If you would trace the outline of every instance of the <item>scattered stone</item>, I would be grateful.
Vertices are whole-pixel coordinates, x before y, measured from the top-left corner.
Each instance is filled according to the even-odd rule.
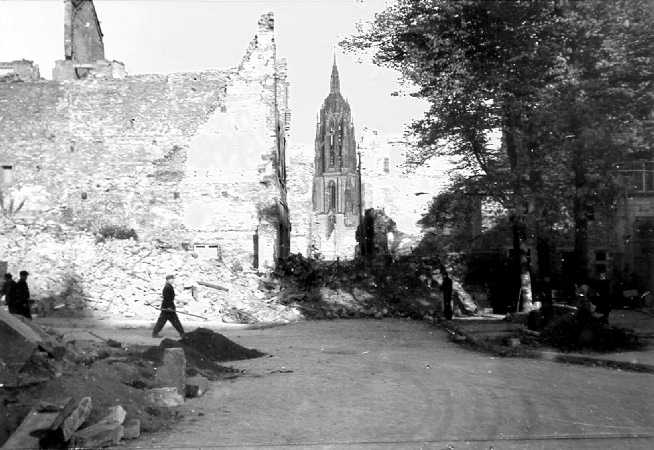
[[[154,387],[176,387],[178,392],[184,392],[185,388],[186,368],[186,358],[183,348],[167,348],[163,349],[162,362],[156,369],[154,380]]]
[[[117,341],[112,339],[108,339],[106,342],[109,347],[118,348],[122,348],[122,344],[121,343]]]
[[[124,408],[120,405],[116,405],[109,408],[109,413],[98,423],[116,423],[123,424],[125,420],[127,414]]]
[[[58,422],[60,423],[61,418],[67,406],[71,401],[70,397],[54,403],[61,408],[57,411],[39,412],[38,408],[33,408],[27,415],[19,426],[2,447],[4,449],[40,448],[40,440],[41,434],[50,429]]]
[[[87,420],[92,410],[92,399],[89,397],[84,397],[68,417],[66,417],[61,426],[62,433],[64,441],[68,441],[82,424]]]
[[[155,406],[164,407],[174,407],[182,405],[184,402],[184,398],[179,393],[176,387],[162,387],[146,390],[146,398],[148,402]]]
[[[117,445],[124,434],[124,429],[121,424],[113,422],[114,423],[98,423],[78,431],[74,434],[71,443],[74,448],[98,448],[107,447],[113,445]]]
[[[140,432],[141,424],[139,419],[131,419],[123,424],[124,429],[124,433],[123,438],[127,440],[136,439],[140,436]]]
[[[189,377],[186,381],[185,393],[186,397],[190,398],[199,397],[203,395],[208,389],[209,384],[207,378],[200,376],[196,376],[192,377]]]
[[[34,379],[42,379],[47,380],[54,377],[60,372],[60,368],[57,367],[54,360],[50,360],[47,353],[38,351],[34,351],[19,372],[21,379],[26,380],[31,378]]]
[[[7,367],[7,371],[13,371],[17,372],[27,361],[38,347],[41,340],[40,336],[18,318],[0,308],[0,352]],[[5,380],[0,380],[1,383]]]

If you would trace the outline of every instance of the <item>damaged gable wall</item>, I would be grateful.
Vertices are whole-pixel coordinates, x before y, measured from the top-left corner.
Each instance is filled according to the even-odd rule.
[[[91,79],[63,83],[51,81],[0,84],[0,163],[11,170],[11,183],[1,186],[6,200],[13,198],[17,204],[24,200],[24,207],[10,220],[35,229],[53,224],[91,236],[107,224],[134,229],[142,242],[154,242],[175,252],[192,251],[195,243],[216,245],[226,262],[237,260],[245,268],[258,261],[260,267],[270,267],[288,251],[288,212],[286,206],[284,158],[285,132],[288,128],[286,65],[276,57],[272,14],[265,14],[259,22],[259,29],[239,67],[225,71],[133,76],[122,79]],[[9,261],[9,271],[14,272],[24,268],[35,274],[33,284],[47,275],[25,265],[41,264],[40,270],[47,270],[47,258],[38,258],[39,248],[27,248],[0,235],[0,254]],[[161,274],[172,269],[162,261]],[[41,296],[55,288],[43,286]],[[59,241],[67,238],[59,233]]]
[[[185,192],[199,193],[184,204],[184,224],[192,233],[196,242],[214,242],[218,232],[225,243],[239,243],[238,248],[226,249],[254,257],[255,251],[260,265],[272,267],[276,258],[287,256],[288,250],[288,210],[286,204],[285,169],[285,131],[288,127],[288,105],[285,61],[277,61],[271,15],[266,15],[259,21],[259,32],[251,44],[225,94],[222,106],[214,111],[190,141],[184,186]],[[256,224],[256,244],[249,224]],[[248,241],[248,246],[244,249],[241,243]]]

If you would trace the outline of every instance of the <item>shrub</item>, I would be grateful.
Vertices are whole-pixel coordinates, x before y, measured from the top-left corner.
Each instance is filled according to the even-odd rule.
[[[102,240],[107,239],[131,239],[138,240],[138,236],[136,232],[133,228],[128,228],[124,226],[114,225],[106,225],[101,227],[98,233],[101,236]]]
[[[542,336],[545,342],[561,350],[570,351],[580,350],[611,351],[621,349],[632,349],[640,347],[640,343],[636,335],[630,330],[606,325],[592,314],[579,313],[569,314],[555,318],[552,322],[543,329]]]

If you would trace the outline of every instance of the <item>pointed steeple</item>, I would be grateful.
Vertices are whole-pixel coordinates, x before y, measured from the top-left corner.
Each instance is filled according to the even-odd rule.
[[[334,52],[334,57],[332,70],[331,77],[330,90],[330,94],[333,93],[340,93],[340,86],[339,75],[336,63],[335,53]]]

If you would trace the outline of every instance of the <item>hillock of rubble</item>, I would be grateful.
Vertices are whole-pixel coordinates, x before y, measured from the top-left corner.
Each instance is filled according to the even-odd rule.
[[[141,433],[160,430],[179,418],[181,412],[175,407],[183,405],[185,398],[198,397],[208,390],[210,381],[236,377],[240,371],[217,363],[264,356],[259,351],[242,347],[224,336],[206,329],[191,331],[180,341],[165,339],[157,347],[127,346],[114,340],[65,340],[53,331],[0,309],[0,439],[0,445],[4,444],[9,448],[97,448],[116,445],[122,440],[137,438]]]
[[[37,223],[0,218],[0,254],[8,263],[9,272],[30,271],[29,281],[36,314],[43,316],[63,316],[86,315],[97,317],[156,320],[166,274],[175,274],[176,303],[178,310],[210,319],[242,323],[270,322],[281,323],[298,320],[298,311],[280,303],[274,289],[262,289],[260,273],[236,261],[227,262],[202,258],[190,249],[169,246],[157,241],[139,241],[130,233],[116,233],[107,236],[78,230],[55,222]]]
[[[275,272],[276,281],[281,285],[280,299],[282,303],[300,310],[305,318],[315,319],[351,318],[370,317],[374,318],[391,317],[409,317],[417,319],[433,319],[443,310],[440,290],[441,277],[439,272],[440,262],[439,257],[420,257],[409,255],[394,260],[388,256],[369,260],[359,259],[352,261],[325,261],[303,257],[302,255],[291,255],[285,261],[281,262]],[[466,292],[458,281],[454,280],[454,301],[457,314],[472,314],[476,312],[477,306],[471,296]]]

